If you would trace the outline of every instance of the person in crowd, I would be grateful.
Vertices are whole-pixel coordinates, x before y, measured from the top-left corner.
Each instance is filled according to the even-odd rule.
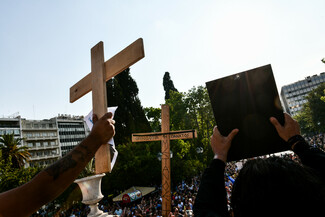
[[[184,215],[180,214],[180,213],[178,208],[176,207],[175,207],[173,212],[170,212],[169,217],[181,217]]]
[[[89,135],[66,156],[42,171],[29,182],[14,189],[4,192],[0,194],[0,217],[8,217],[12,216],[14,217],[29,216],[41,207],[54,199],[58,196],[74,181],[87,164],[94,156],[99,147],[103,144],[105,144],[115,135],[114,121],[112,118],[112,113],[108,113],[99,119],[95,114],[93,117],[94,125]]]
[[[232,189],[231,206],[234,211],[230,213],[235,217],[276,216],[322,216],[325,212],[325,184],[324,180],[325,168],[325,153],[317,148],[308,145],[300,134],[300,128],[298,123],[285,113],[285,122],[283,126],[273,117],[269,118],[281,138],[287,142],[290,147],[299,157],[303,165],[298,164],[293,161],[274,157],[263,159],[258,159],[246,162],[240,171]],[[211,146],[215,156],[209,167],[204,172],[194,206],[194,213],[195,217],[209,216],[222,217],[230,216],[227,207],[226,192],[224,178],[224,174],[228,151],[231,145],[232,140],[239,130],[235,129],[226,137],[222,136],[215,126],[211,141]]]

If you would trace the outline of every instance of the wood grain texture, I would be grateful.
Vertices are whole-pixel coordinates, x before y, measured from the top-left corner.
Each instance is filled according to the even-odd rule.
[[[132,134],[132,142],[141,142],[156,141],[160,141],[163,139],[163,135],[162,133],[158,133],[154,132],[152,133],[138,133]],[[197,132],[196,130],[190,131],[171,131],[169,135],[170,136],[170,140],[187,139],[197,138]]]
[[[141,59],[145,57],[144,51],[143,40],[144,39],[140,38],[134,42],[114,56],[107,61],[105,62],[106,74],[106,81],[112,78],[135,63]]]
[[[107,81],[135,63],[145,57],[144,51],[143,40],[144,39],[140,38],[134,42],[121,51],[117,54],[105,62],[105,71],[106,75],[105,79]],[[92,82],[91,73],[90,73],[84,77],[70,88],[70,102],[72,103],[74,102],[92,90]]]
[[[167,217],[171,211],[171,185],[170,158],[170,135],[168,134],[163,136],[162,144],[161,148],[162,158],[161,156],[162,166],[162,215],[163,217]],[[161,108],[161,114],[162,120],[161,125],[162,133],[168,133],[170,130],[169,105],[162,105]]]
[[[91,58],[92,80],[92,99],[93,113],[97,115],[98,117],[102,117],[107,111],[106,83],[106,79],[104,59],[104,51],[103,42],[99,42],[98,44],[94,46],[91,50]],[[95,155],[95,170],[96,174],[105,173],[111,171],[111,166],[110,151],[109,144],[103,144],[97,151]]]

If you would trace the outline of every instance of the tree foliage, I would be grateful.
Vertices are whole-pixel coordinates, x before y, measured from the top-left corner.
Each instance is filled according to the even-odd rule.
[[[151,142],[147,143],[145,142],[143,143],[136,143],[122,144],[118,146],[119,155],[116,164],[113,169],[111,174],[109,174],[103,178],[103,190],[104,194],[108,194],[113,192],[118,189],[121,191],[133,186],[149,186],[158,185],[161,181],[161,165],[157,158],[157,154],[160,150],[160,142]]]
[[[155,132],[160,132],[161,130],[161,108],[147,107],[148,108],[144,108],[145,114],[154,133]]]
[[[307,102],[303,105],[303,109],[295,116],[295,119],[299,122],[301,129],[302,133],[307,134],[313,134],[319,132],[325,132],[325,101],[323,101],[325,94],[325,83],[321,84],[317,88],[310,92],[306,98]]]
[[[32,167],[26,168],[22,167],[20,168],[16,168],[14,167],[11,159],[12,158],[10,155],[6,162],[2,157],[0,160],[0,192],[8,191],[9,190],[17,187],[31,180],[41,169],[42,168],[36,167]]]
[[[116,129],[115,141],[119,144],[126,144],[130,142],[132,133],[143,132],[147,132],[151,131],[150,125],[146,117],[142,106],[138,96],[139,91],[136,83],[133,79],[130,74],[130,69],[128,68],[106,83],[107,91],[107,98],[108,106],[118,106],[114,118],[116,121],[115,127]]]
[[[169,72],[165,72],[163,79],[163,85],[165,92],[165,100],[169,99],[170,97],[170,91],[173,91],[178,92],[178,91],[175,87],[172,80],[171,80]]]
[[[177,130],[196,129],[198,133],[198,138],[194,140],[186,140],[186,142],[192,143],[189,158],[195,160],[199,158],[202,165],[197,168],[201,168],[208,163],[211,159],[212,153],[210,147],[210,137],[212,134],[215,123],[212,108],[206,88],[201,86],[191,88],[187,93],[180,93],[171,91],[170,98],[167,103],[170,107],[171,130]],[[202,147],[204,151],[202,154],[198,154],[195,149]]]
[[[5,134],[0,137],[0,147],[2,154],[2,158],[4,159],[5,163],[9,163],[10,160],[11,162],[13,167],[16,168],[21,168],[24,166],[25,162],[29,160],[31,155],[28,151],[28,147],[24,146],[20,146],[22,139],[23,138],[16,138],[15,139],[14,134]]]

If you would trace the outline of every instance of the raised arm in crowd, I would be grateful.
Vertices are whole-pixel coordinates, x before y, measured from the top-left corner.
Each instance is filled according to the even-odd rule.
[[[43,205],[53,200],[63,192],[77,177],[87,164],[94,156],[99,147],[103,144],[105,144],[115,135],[114,121],[112,118],[112,113],[108,113],[99,119],[94,115],[93,119],[95,123],[88,137],[87,137],[66,156],[42,171],[29,182],[16,188],[0,194],[0,217],[14,217],[29,216],[36,211]]]
[[[205,170],[194,206],[194,211],[195,217],[223,217],[232,216],[236,217],[279,216],[325,216],[325,153],[317,148],[309,146],[300,134],[300,128],[298,123],[285,113],[285,120],[284,127],[274,118],[269,119],[276,129],[280,137],[287,142],[288,146],[298,155],[303,165],[297,163],[293,161],[277,157],[272,157],[265,159],[257,159],[248,161],[240,171],[233,186],[231,198],[231,212],[228,211],[224,178],[224,174],[228,151],[231,145],[231,142],[238,132],[238,129],[233,130],[227,137],[222,136],[215,126],[211,140],[211,146],[215,156],[209,167]]]

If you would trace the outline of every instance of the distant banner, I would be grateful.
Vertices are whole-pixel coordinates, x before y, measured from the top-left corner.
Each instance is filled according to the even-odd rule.
[[[141,191],[137,190],[136,191],[129,193],[123,195],[122,199],[123,203],[130,203],[136,200],[141,198],[142,196],[142,195]]]

